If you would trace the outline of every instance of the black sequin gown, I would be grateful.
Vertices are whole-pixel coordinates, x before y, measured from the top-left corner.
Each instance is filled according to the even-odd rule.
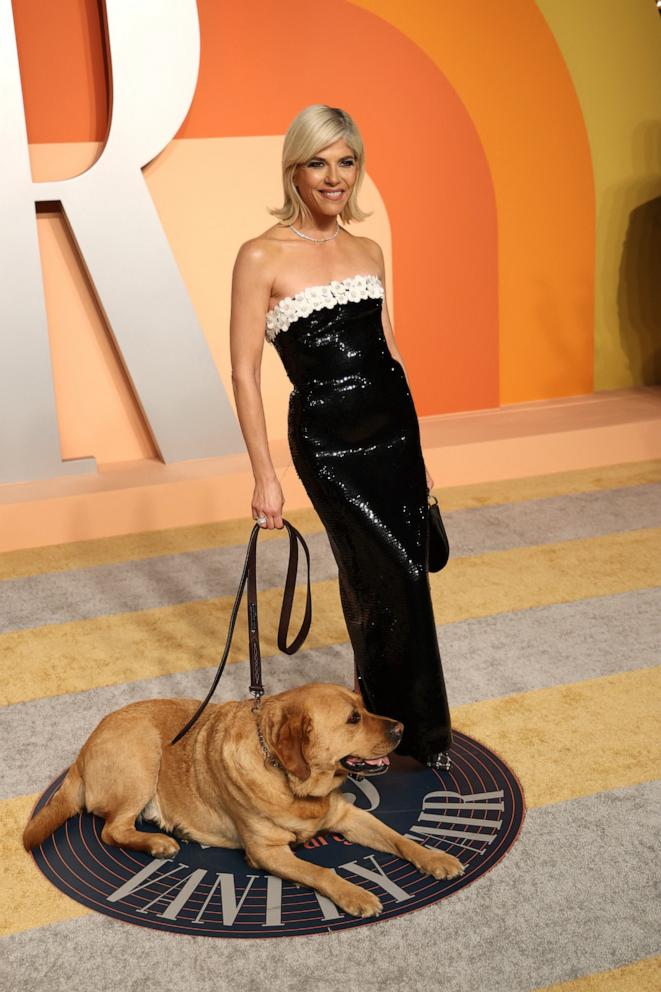
[[[309,288],[282,301],[267,314],[266,337],[276,348],[293,387],[289,400],[288,435],[293,464],[326,531],[338,568],[340,597],[365,703],[369,711],[403,721],[405,733],[395,752],[424,760],[435,752],[448,750],[452,741],[451,724],[433,612],[427,566],[427,486],[417,416],[403,368],[390,354],[381,323],[383,287],[379,277],[369,274]]]

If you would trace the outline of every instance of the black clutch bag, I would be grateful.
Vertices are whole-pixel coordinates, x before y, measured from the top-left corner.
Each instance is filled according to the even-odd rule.
[[[428,491],[428,572],[437,572],[444,568],[449,558],[449,543],[441,515],[437,498]]]

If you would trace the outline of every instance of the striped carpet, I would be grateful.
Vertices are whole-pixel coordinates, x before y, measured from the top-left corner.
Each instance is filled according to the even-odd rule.
[[[507,857],[480,881],[438,904],[378,925],[285,941],[188,939],[126,925],[88,910],[49,885],[20,846],[21,829],[40,791],[67,765],[102,715],[133,700],[159,696],[203,696],[222,650],[252,521],[238,521],[0,554],[3,773],[0,799],[3,943],[0,967],[0,988],[55,992],[66,989],[237,990],[341,989],[464,992],[526,992],[539,988],[570,992],[657,992],[661,987],[660,905],[658,900],[661,779],[661,460],[449,489],[437,491],[453,552],[448,567],[430,578],[454,726],[492,747],[516,771],[525,791],[528,811],[522,834]],[[265,533],[259,543],[260,630],[267,693],[312,680],[353,683],[352,657],[340,606],[335,564],[324,532],[312,510],[285,514],[305,534],[312,555],[313,624],[304,649],[292,658],[276,651],[276,627],[286,568],[285,534]],[[249,678],[243,609],[217,699],[246,698]],[[305,589],[299,584],[292,630],[299,629]]]

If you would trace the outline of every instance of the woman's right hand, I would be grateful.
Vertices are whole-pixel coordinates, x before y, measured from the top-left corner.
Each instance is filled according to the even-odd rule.
[[[283,492],[279,481],[275,475],[272,479],[256,482],[252,499],[252,515],[255,522],[260,515],[264,515],[268,518],[266,524],[260,525],[268,529],[282,529],[284,525],[282,518],[282,510],[284,503]]]

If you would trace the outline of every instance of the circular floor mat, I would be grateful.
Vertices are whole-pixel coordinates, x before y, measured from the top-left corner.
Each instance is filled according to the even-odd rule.
[[[72,817],[32,853],[39,868],[59,890],[91,909],[129,923],[178,934],[233,938],[296,937],[373,924],[428,906],[475,882],[503,858],[520,832],[525,810],[523,792],[517,777],[497,755],[477,741],[454,730],[451,769],[446,772],[427,769],[411,759],[394,756],[392,767],[382,776],[344,783],[343,790],[352,801],[404,835],[457,856],[467,866],[464,875],[454,880],[436,880],[400,858],[350,843],[340,834],[318,836],[293,850],[298,857],[335,870],[339,875],[378,894],[384,908],[379,917],[355,918],[345,913],[319,892],[249,867],[242,852],[182,842],[180,851],[168,860],[101,842],[102,818],[85,813]],[[35,807],[35,813],[60,786],[66,770],[46,790]],[[138,828],[147,832],[155,828],[144,821]]]

